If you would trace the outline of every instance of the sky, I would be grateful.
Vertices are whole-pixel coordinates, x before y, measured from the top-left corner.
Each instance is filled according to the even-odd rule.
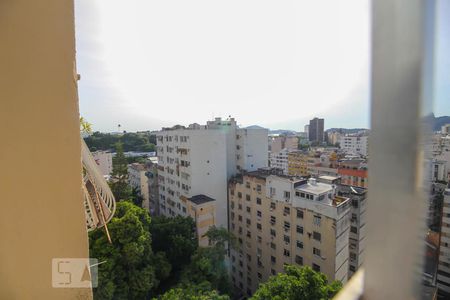
[[[119,123],[123,131],[154,130],[177,124],[204,123],[216,116],[235,117],[241,126],[258,125],[274,129],[282,128],[302,131],[308,120],[316,116],[325,118],[325,127],[369,127],[369,0],[299,0],[295,1],[239,0],[218,1],[204,0],[169,0],[161,1],[139,0],[75,0],[76,20],[77,67],[81,77],[79,84],[80,113],[99,131],[116,131]],[[450,43],[447,39],[437,43],[436,56],[443,67],[436,70],[438,77],[446,80],[436,80],[436,115],[450,114],[450,59],[441,52],[450,52]],[[438,17],[438,34],[443,33],[450,37],[450,17],[442,18]],[[450,16],[450,1],[443,0],[439,10]]]

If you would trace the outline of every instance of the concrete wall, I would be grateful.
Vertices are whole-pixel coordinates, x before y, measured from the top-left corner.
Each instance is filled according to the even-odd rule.
[[[88,258],[88,244],[81,190],[81,155],[75,62],[74,19],[73,1],[48,0],[36,1],[0,1],[0,41],[1,47],[0,64],[3,70],[0,74],[0,97],[1,101],[0,118],[4,126],[0,151],[0,184],[2,212],[0,227],[2,240],[0,248],[0,299],[91,299],[91,289],[52,289],[52,258]]]

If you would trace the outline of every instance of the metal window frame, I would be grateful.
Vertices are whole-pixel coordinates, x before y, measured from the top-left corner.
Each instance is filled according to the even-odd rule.
[[[431,112],[433,98],[434,62],[435,0],[373,0],[372,5],[371,103],[371,142],[369,146],[369,178],[367,215],[366,254],[363,268],[358,271],[335,299],[418,299],[422,292],[421,275],[423,262],[426,206],[426,184],[424,176],[424,160],[428,155],[423,146],[431,132],[429,126],[424,121],[426,115]]]

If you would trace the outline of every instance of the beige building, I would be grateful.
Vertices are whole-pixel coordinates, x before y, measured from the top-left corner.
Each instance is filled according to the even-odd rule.
[[[278,136],[273,136],[269,137],[269,149],[271,153],[277,153],[284,149],[287,149],[288,151],[297,150],[299,141],[298,137],[294,136],[287,136],[282,135]]]
[[[143,199],[142,207],[150,211],[150,197],[148,179],[146,175],[147,170],[145,165],[138,163],[133,163],[128,166],[128,180],[131,187],[138,190]]]
[[[308,163],[309,153],[305,151],[301,151],[299,150],[297,151],[293,151],[289,153],[288,154],[288,175],[295,176],[305,176],[309,175],[308,170]]]
[[[184,203],[187,209],[187,215],[191,217],[194,221],[196,226],[196,232],[199,242],[199,246],[204,247],[208,246],[209,242],[208,238],[204,236],[205,234],[211,226],[216,225],[215,214],[216,216],[216,201],[208,196],[202,195],[197,195],[190,198],[183,197],[182,195],[181,199]]]
[[[439,290],[444,294],[450,298],[450,185],[448,185],[444,192],[443,211],[441,227],[440,242],[440,251],[438,267],[437,278],[437,285]]]
[[[345,283],[348,277],[348,247],[350,223],[350,199],[336,195],[335,185],[327,183],[318,182],[314,179],[307,180],[296,177],[273,175],[273,169],[262,169],[233,178],[229,184],[229,217],[230,231],[238,238],[238,249],[231,250],[230,255],[232,281],[236,288],[242,291],[242,295],[251,295],[257,288],[260,283],[266,281],[270,276],[283,271],[284,264],[310,265],[315,270],[324,273],[329,280],[339,280]]]

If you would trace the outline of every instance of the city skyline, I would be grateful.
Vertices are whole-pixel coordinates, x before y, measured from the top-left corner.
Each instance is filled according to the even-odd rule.
[[[176,124],[187,125],[194,122],[205,122],[217,116],[225,117],[232,115],[244,126],[257,125],[272,129],[289,129],[299,131],[314,117],[325,118],[325,127],[369,128],[369,1],[347,1],[343,3],[302,1],[297,3],[271,3],[267,1],[251,1],[244,3],[233,1],[222,4],[199,1],[189,2],[151,3],[136,0],[127,2],[97,0],[93,1],[79,0],[76,4],[77,65],[81,78],[79,86],[80,113],[99,131],[116,131],[119,123],[125,131],[156,130]],[[443,54],[450,48],[449,40],[442,38],[436,46],[437,68],[435,115],[450,115],[450,108],[446,103],[449,94],[450,62]],[[437,35],[448,36],[448,18],[438,17]],[[450,5],[442,0],[437,14],[450,14]]]

